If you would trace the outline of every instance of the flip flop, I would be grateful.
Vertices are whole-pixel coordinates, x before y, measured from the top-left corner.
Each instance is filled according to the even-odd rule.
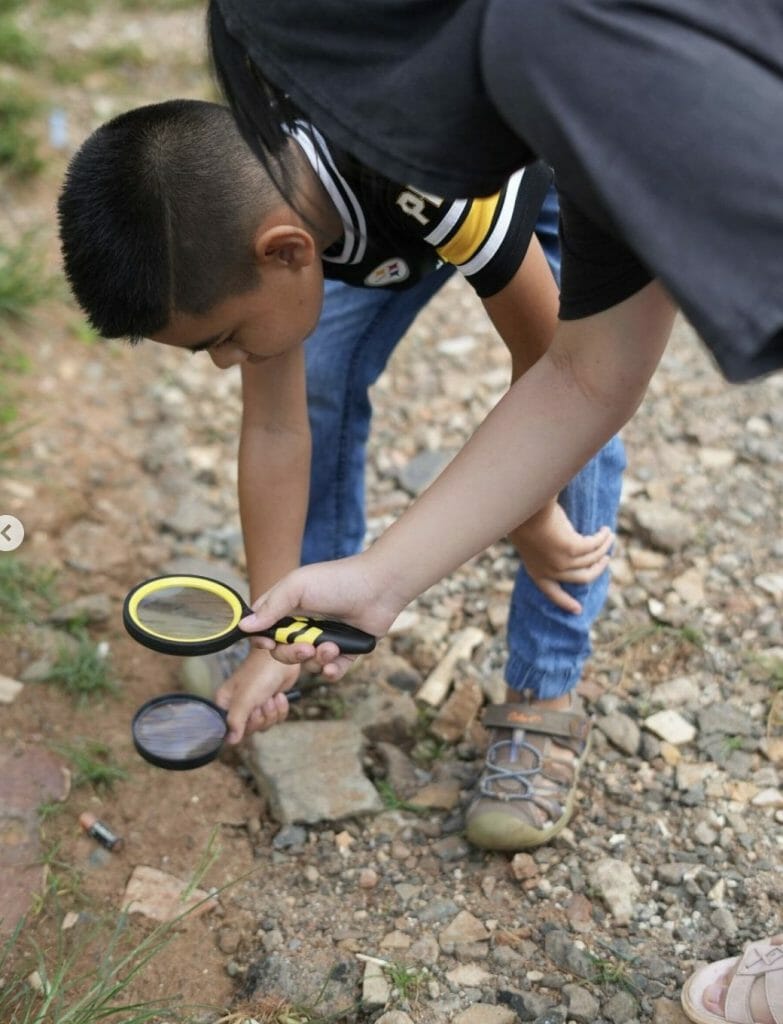
[[[734,957],[710,963],[694,972],[684,985],[681,997],[683,1009],[689,1019],[697,1024],[755,1024],[750,1007],[751,990],[757,982],[763,983],[765,996],[772,1019],[778,1024],[783,1024],[783,945],[777,945],[763,940],[747,944],[740,958]],[[719,981],[735,964],[736,970],[727,990],[724,1014],[717,1014],[706,1009],[703,1003],[704,992],[711,985]]]

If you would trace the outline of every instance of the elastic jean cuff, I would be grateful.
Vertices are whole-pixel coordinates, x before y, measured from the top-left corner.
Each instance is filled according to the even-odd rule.
[[[580,680],[584,662],[580,661],[577,665],[572,665],[568,669],[556,670],[547,670],[532,666],[521,658],[512,654],[509,658],[505,671],[505,679],[508,686],[516,692],[528,691],[536,700],[551,699],[565,695],[574,689]]]

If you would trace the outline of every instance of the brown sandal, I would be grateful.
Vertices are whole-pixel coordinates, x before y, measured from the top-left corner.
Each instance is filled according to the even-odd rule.
[[[466,814],[466,835],[471,844],[484,849],[518,851],[539,846],[549,841],[563,829],[573,813],[576,787],[580,768],[589,747],[591,719],[581,712],[547,710],[523,703],[489,705],[482,721],[490,730],[490,742],[477,793]],[[572,752],[573,757],[563,757],[561,751]]]

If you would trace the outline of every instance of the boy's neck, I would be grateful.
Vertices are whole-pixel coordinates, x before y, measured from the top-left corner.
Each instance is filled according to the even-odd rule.
[[[327,191],[300,146],[292,139],[291,144],[295,147],[297,155],[296,211],[305,222],[307,227],[312,233],[321,253],[343,237],[344,226],[338,212]]]

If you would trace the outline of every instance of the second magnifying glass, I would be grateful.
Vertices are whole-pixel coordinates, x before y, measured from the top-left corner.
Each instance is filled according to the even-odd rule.
[[[135,586],[126,597],[123,609],[123,622],[128,633],[141,644],[162,653],[191,656],[205,655],[221,650],[250,635],[239,627],[239,622],[253,611],[237,592],[225,584],[210,578],[196,575],[171,575],[153,578]],[[291,616],[280,620],[258,634],[272,638],[278,643],[309,643],[317,646],[326,642],[334,642],[344,654],[363,654],[375,649],[375,636],[341,622],[302,616]]]
[[[132,736],[136,750],[148,762],[158,767],[180,771],[198,768],[214,760],[219,754],[227,733],[226,711],[208,699],[185,693],[177,692],[158,696],[145,703],[136,711],[132,723]],[[297,689],[286,693],[289,703],[298,700],[301,694]]]

